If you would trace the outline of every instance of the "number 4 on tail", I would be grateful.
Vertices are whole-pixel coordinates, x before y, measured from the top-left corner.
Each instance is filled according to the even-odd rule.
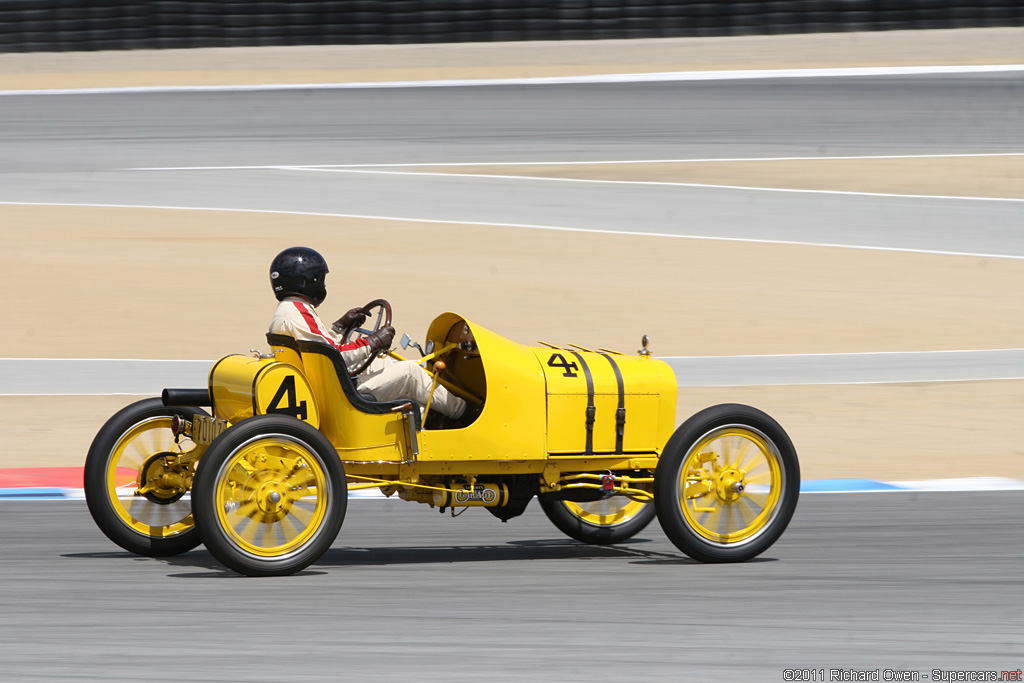
[[[272,399],[267,409],[267,413],[275,413],[289,415],[298,419],[303,420],[307,419],[306,401],[297,402],[295,378],[293,375],[289,375],[282,381],[281,385]],[[282,400],[286,401],[285,405],[281,406]]]

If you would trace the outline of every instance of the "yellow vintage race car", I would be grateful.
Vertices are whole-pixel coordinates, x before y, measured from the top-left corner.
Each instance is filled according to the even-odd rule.
[[[124,549],[146,556],[171,556],[203,544],[222,564],[245,575],[289,575],[315,562],[334,542],[344,519],[349,492],[366,489],[451,512],[478,505],[505,522],[523,513],[534,496],[557,529],[586,544],[615,544],[636,535],[657,516],[666,536],[686,555],[705,562],[744,562],[768,549],[784,531],[797,505],[800,480],[798,459],[790,438],[774,419],[752,407],[728,403],[701,410],[676,428],[676,379],[670,366],[649,354],[646,337],[637,355],[570,346],[520,345],[454,313],[444,313],[431,322],[419,361],[437,383],[468,401],[467,413],[456,421],[407,401],[379,402],[362,393],[333,346],[268,334],[270,352],[228,356],[213,364],[206,389],[165,389],[162,397],[138,401],[112,416],[96,435],[86,459],[85,486],[88,508],[101,531]],[[376,312],[376,328],[391,321],[390,304],[378,299],[365,309]],[[346,338],[373,330],[346,330]]]

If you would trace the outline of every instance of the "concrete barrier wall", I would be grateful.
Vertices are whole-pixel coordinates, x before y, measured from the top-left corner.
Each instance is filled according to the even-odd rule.
[[[682,0],[655,2],[648,0],[322,0],[318,2],[268,2],[255,0],[214,2],[102,0],[0,0],[0,52],[66,51],[279,45],[424,43],[704,36],[1005,26],[1024,26],[1024,0],[810,0],[714,1]]]

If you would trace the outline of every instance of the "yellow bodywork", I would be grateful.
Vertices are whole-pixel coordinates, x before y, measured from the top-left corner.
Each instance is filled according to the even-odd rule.
[[[401,413],[369,414],[355,409],[344,394],[334,366],[329,358],[321,354],[302,353],[302,360],[318,403],[322,408],[323,422],[320,428],[338,451],[343,460],[400,462],[412,458],[408,440],[407,417]]]
[[[464,337],[474,339],[479,352],[469,353],[457,349],[446,355],[447,368],[443,376],[446,384],[472,402],[483,401],[483,410],[473,424],[464,428],[421,432],[420,462],[467,461],[533,461],[546,459],[544,380],[543,372],[528,349],[486,329],[469,323],[458,316],[448,313],[437,318],[428,329],[427,339],[441,349],[451,337]]]
[[[500,472],[539,471],[525,463],[558,459],[597,460],[600,456],[633,454],[657,457],[675,427],[676,380],[669,365],[648,357],[613,355],[623,375],[626,413],[624,448],[616,453],[616,417],[618,389],[610,363],[600,353],[582,353],[593,373],[595,398],[594,446],[590,454],[585,449],[588,397],[585,375],[566,377],[563,369],[547,365],[552,355],[562,354],[576,360],[571,351],[523,346],[449,312],[436,318],[426,337],[440,348],[463,327],[475,341],[480,353],[470,355],[456,350],[448,371],[455,388],[465,388],[470,400],[484,398],[484,410],[473,424],[463,429],[421,432],[421,453],[418,461],[458,461],[523,462],[522,466],[501,468]],[[596,469],[593,461],[582,469]],[[629,458],[615,457],[617,463]]]
[[[674,375],[667,365],[650,357],[547,348],[532,348],[545,373],[547,396],[547,451],[552,454],[575,454],[587,451],[587,410],[593,395],[594,414],[590,452],[603,454],[621,452],[633,453],[659,452],[674,428],[676,384]],[[617,416],[619,401],[618,379],[615,373],[617,367],[622,379],[624,399],[623,406],[622,443],[619,445]]]
[[[209,387],[217,418],[235,423],[254,415],[277,413],[291,414],[321,430],[338,451],[353,488],[381,485],[384,481],[413,483],[440,477],[472,482],[477,475],[539,473],[542,486],[555,486],[564,473],[615,470],[652,470],[675,425],[676,381],[670,366],[647,355],[630,356],[613,352],[521,345],[450,312],[433,320],[426,337],[439,351],[427,356],[423,364],[440,382],[480,411],[473,423],[457,428],[414,430],[408,410],[375,415],[359,410],[347,399],[331,359],[322,353],[309,353],[275,347],[273,357],[227,356],[211,369]],[[436,374],[436,362],[444,361],[445,371]],[[422,495],[432,500],[432,490]]]
[[[320,416],[313,390],[303,373],[294,365],[270,359],[231,355],[219,360],[210,371],[209,389],[215,410],[215,417],[233,424],[249,417],[275,412],[292,415],[307,422],[314,427],[320,428]]]

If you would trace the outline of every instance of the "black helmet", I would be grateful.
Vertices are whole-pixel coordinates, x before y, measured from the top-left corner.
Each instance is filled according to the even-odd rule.
[[[325,259],[315,250],[304,247],[293,247],[283,251],[273,259],[270,269],[271,284],[276,297],[279,301],[289,296],[301,296],[306,298],[315,306],[319,306],[326,297],[325,277],[329,270]]]

